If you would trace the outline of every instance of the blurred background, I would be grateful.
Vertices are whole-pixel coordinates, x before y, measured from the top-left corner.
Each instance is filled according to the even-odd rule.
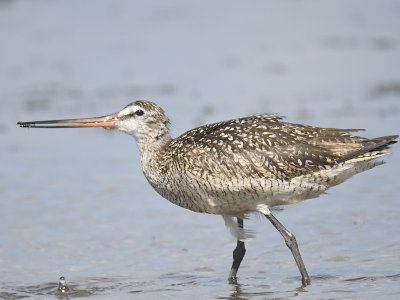
[[[165,109],[172,122],[171,129],[174,137],[198,125],[253,114],[270,112],[285,115],[288,121],[328,127],[366,128],[365,137],[399,134],[400,116],[400,0],[279,1],[154,1],[0,0],[0,298],[55,296],[58,278],[62,275],[86,296],[130,298],[133,292],[139,298],[168,297],[241,299],[257,297],[288,298],[298,295],[299,280],[296,267],[279,234],[269,224],[256,218],[247,222],[259,234],[249,245],[239,276],[241,285],[230,285],[226,280],[231,262],[231,253],[235,245],[220,217],[196,214],[174,206],[156,194],[147,183],[140,169],[139,155],[133,139],[125,135],[97,129],[57,130],[21,129],[15,123],[20,121],[96,116],[115,112],[136,99],[150,99]],[[400,292],[399,187],[398,170],[400,163],[399,145],[395,145],[385,165],[359,175],[317,199],[305,201],[276,214],[279,220],[296,235],[313,283],[306,291],[309,296],[335,298],[381,296],[397,298]]]

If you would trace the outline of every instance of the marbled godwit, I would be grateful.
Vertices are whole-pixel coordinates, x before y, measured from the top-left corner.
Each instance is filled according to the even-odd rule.
[[[143,172],[149,182],[159,194],[173,203],[187,209],[198,212],[222,215],[231,232],[237,239],[237,245],[233,253],[233,262],[229,278],[235,280],[241,262],[245,254],[244,240],[249,236],[243,228],[243,219],[246,214],[257,212],[262,213],[282,235],[293,256],[301,274],[303,285],[310,284],[310,279],[300,254],[295,237],[274,217],[270,210],[273,206],[289,204],[318,196],[332,186],[339,184],[355,174],[369,169],[382,163],[373,160],[386,154],[389,146],[396,142],[397,135],[387,136],[370,139],[349,134],[360,129],[346,129],[322,128],[285,122],[279,116],[266,114],[244,117],[199,127],[191,130],[174,139],[169,135],[169,120],[162,108],[149,101],[135,101],[117,113],[102,117],[92,118],[21,122],[17,123],[22,127],[63,128],[98,127],[117,129],[133,136],[139,147]]]

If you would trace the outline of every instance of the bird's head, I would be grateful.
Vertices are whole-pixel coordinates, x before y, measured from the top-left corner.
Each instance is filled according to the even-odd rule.
[[[139,100],[129,104],[119,112],[105,116],[89,118],[54,120],[22,122],[17,122],[21,127],[44,128],[72,128],[95,127],[102,127],[108,129],[116,129],[134,136],[138,143],[146,140],[149,141],[159,140],[166,137],[169,138],[169,120],[162,108],[152,102],[144,100]]]

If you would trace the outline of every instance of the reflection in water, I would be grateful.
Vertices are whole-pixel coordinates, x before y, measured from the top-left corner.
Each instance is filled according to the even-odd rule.
[[[247,299],[242,296],[244,296],[243,293],[241,286],[238,282],[237,284],[237,279],[231,281],[231,284],[233,288],[229,298],[226,299]]]
[[[290,291],[281,291],[277,292],[275,289],[268,285],[259,286],[243,285],[237,282],[237,280],[231,280],[230,283],[232,288],[229,296],[222,296],[217,298],[220,299],[239,300],[250,299],[259,296],[263,296],[263,298],[269,298],[268,296],[274,299],[285,299],[298,296],[302,293],[307,291],[307,286],[303,285]],[[259,292],[254,292],[257,290]]]
[[[333,299],[338,299],[346,295],[357,293],[357,283],[366,289],[371,288],[371,281],[374,285],[395,284],[399,282],[400,274],[381,276],[358,277],[346,279],[338,276],[324,275],[312,276],[312,284],[306,287],[302,286],[296,288],[286,282],[297,283],[299,278],[292,278],[270,284],[260,284],[260,278],[247,278],[243,280],[247,283],[239,283],[235,281],[228,282],[226,281],[214,282],[213,279],[182,274],[171,273],[160,277],[160,281],[134,281],[130,278],[124,277],[106,277],[84,278],[77,284],[67,284],[65,278],[61,277],[58,283],[58,290],[56,281],[33,286],[1,286],[0,299],[20,299],[32,296],[39,296],[47,299],[51,298],[60,299],[84,297],[92,297],[110,299],[106,296],[113,295],[112,299],[131,299],[133,293],[137,299],[156,299],[163,295],[175,296],[180,299],[180,295],[190,295],[196,298],[203,294],[204,298],[210,298],[234,300],[255,299],[287,299],[305,296],[312,298],[321,298],[322,294]],[[219,291],[226,288],[226,295],[221,295]],[[217,295],[209,293],[213,290]],[[267,277],[261,279],[267,281]],[[201,290],[195,289],[201,286]]]

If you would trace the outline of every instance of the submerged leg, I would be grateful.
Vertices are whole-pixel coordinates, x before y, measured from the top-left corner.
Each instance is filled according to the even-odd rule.
[[[286,244],[291,251],[293,255],[295,261],[298,267],[302,277],[302,281],[303,285],[307,285],[310,284],[310,279],[300,254],[295,236],[284,227],[269,211],[269,214],[265,214],[266,217],[280,233],[283,237],[285,240]]]
[[[229,278],[229,280],[233,280],[232,281],[236,280],[236,278],[237,272],[242,261],[246,251],[244,242],[239,240],[237,240],[237,245],[234,251],[233,252],[233,262],[230,273]],[[237,218],[238,227],[243,228],[243,219],[239,218]]]

